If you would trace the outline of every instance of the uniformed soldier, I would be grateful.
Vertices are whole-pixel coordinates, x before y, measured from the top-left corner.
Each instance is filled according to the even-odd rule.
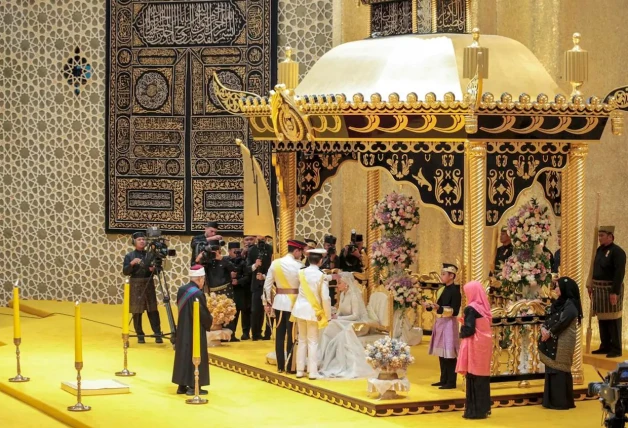
[[[599,228],[598,239],[600,245],[597,249],[593,267],[592,283],[587,285],[590,296],[592,300],[593,312],[598,318],[601,344],[599,349],[591,353],[595,354],[605,354],[609,359],[622,356],[622,317],[624,289],[623,285],[626,263],[626,255],[623,249],[614,243],[614,226],[604,226]]]
[[[502,266],[511,255],[513,251],[513,247],[510,236],[507,232],[507,227],[503,226],[501,229],[500,240],[501,246],[498,247],[495,257],[494,264],[496,272],[501,272]]]
[[[292,366],[293,324],[290,320],[291,312],[297,297],[299,288],[299,271],[304,267],[300,261],[307,246],[305,242],[294,240],[288,240],[288,254],[274,261],[271,265],[265,277],[263,299],[264,307],[267,314],[274,310],[276,321],[276,330],[275,347],[278,371],[282,373]],[[272,285],[276,284],[276,294],[273,301],[271,297]],[[288,360],[286,365],[286,355],[288,355]]]

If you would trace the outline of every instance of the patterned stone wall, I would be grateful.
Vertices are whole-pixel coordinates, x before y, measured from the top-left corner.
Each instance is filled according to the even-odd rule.
[[[121,265],[123,256],[131,248],[128,236],[104,234],[104,210],[105,62],[105,3],[97,0],[6,0],[0,3],[0,23],[3,27],[0,43],[0,55],[3,59],[0,72],[0,121],[3,137],[0,143],[1,186],[0,225],[0,307],[10,299],[12,285],[18,277],[23,283],[23,296],[30,299],[68,300],[78,298],[84,301],[115,303],[121,300],[120,286],[122,282]],[[303,74],[331,45],[331,1],[281,0],[280,5],[280,46],[291,43],[297,51]],[[330,227],[330,187],[299,214],[299,233],[321,237]],[[165,264],[171,293],[182,282],[190,254],[189,247],[190,237],[170,236],[170,246],[178,251],[178,256]],[[64,65],[75,56],[77,46],[93,72],[77,96],[64,77]]]
[[[320,57],[332,48],[333,36],[332,18],[333,12],[332,0],[279,0],[278,44],[279,48],[279,62],[285,58],[285,47],[290,46],[296,54],[293,59],[300,63],[300,78],[304,76]],[[325,234],[331,231],[331,184],[326,184],[307,206],[297,212],[295,236],[314,239],[321,245]]]

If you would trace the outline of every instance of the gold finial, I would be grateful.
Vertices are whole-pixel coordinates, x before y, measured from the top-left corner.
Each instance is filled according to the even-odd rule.
[[[477,74],[479,79],[484,79],[488,78],[488,70],[489,50],[485,47],[481,47],[479,43],[480,35],[480,31],[477,27],[472,29],[472,42],[469,46],[464,48],[463,65],[463,78],[472,79]]]
[[[473,41],[471,45],[471,46],[475,47],[479,47],[480,32],[479,28],[476,27],[472,29],[472,37]]]
[[[285,84],[287,90],[294,90],[297,86],[299,82],[299,63],[292,60],[293,50],[290,46],[285,46],[285,59],[278,64],[278,82]]]
[[[577,32],[573,34],[572,39],[574,46],[572,49],[574,51],[579,51],[581,50],[580,45],[579,47],[581,37],[580,33]]]
[[[587,82],[588,78],[588,52],[580,47],[581,35],[582,34],[575,32],[572,37],[573,43],[574,45],[572,49],[565,52],[564,72],[565,80],[571,84],[572,88],[571,98],[582,95],[580,89],[583,84]]]
[[[292,60],[292,53],[293,55],[292,49],[290,46],[286,46],[288,47],[285,47],[285,58],[283,62],[291,62]]]

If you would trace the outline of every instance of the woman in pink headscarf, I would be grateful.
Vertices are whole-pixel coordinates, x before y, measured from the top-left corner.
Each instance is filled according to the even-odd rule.
[[[490,393],[490,370],[492,353],[491,310],[487,295],[481,283],[477,281],[471,281],[464,286],[464,292],[468,301],[463,317],[459,319],[462,324],[460,332],[461,341],[456,372],[466,376],[466,403],[463,417],[467,419],[483,419],[490,415],[491,404]]]

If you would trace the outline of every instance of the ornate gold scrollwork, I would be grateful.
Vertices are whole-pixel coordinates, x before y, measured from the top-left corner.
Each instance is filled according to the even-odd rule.
[[[511,170],[500,171],[492,169],[489,172],[489,192],[488,190],[489,201],[494,205],[503,206],[511,203],[514,199],[515,193],[514,176],[514,172]],[[500,195],[499,201],[496,195]]]
[[[541,161],[535,159],[533,155],[529,155],[527,162],[524,155],[520,155],[518,159],[512,161],[516,168],[517,176],[527,180],[536,176],[537,168]],[[527,164],[527,169],[525,168]]]
[[[460,200],[462,196],[462,172],[460,169],[448,170],[437,169],[435,173],[435,197],[438,202],[445,205],[457,204]],[[447,184],[443,185],[444,180],[450,181]],[[453,199],[448,196],[453,194]],[[443,199],[443,195],[447,195],[447,197]]]
[[[548,134],[555,134],[566,131],[571,134],[580,135],[588,133],[597,126],[599,122],[599,118],[595,117],[587,117],[585,125],[578,129],[568,128],[572,121],[572,118],[568,117],[561,117],[559,125],[553,128],[547,129],[541,128],[545,121],[545,116],[531,116],[532,123],[528,126],[524,128],[515,128],[514,126],[516,122],[517,116],[509,115],[503,117],[503,123],[499,126],[494,128],[480,127],[482,131],[494,134],[510,131],[520,134],[527,134],[532,132],[539,131]]]
[[[381,120],[382,116],[376,115],[366,115],[367,124],[362,127],[350,127],[347,129],[361,133],[370,133],[376,130],[389,133],[398,133],[405,130],[414,133],[425,133],[432,130],[444,133],[454,133],[460,131],[465,124],[463,115],[455,114],[447,116],[452,118],[453,122],[449,127],[436,127],[438,119],[436,115],[428,115],[422,116],[425,122],[421,127],[414,128],[408,127],[409,119],[407,115],[395,115],[391,116],[395,121],[394,125],[386,128],[381,126]]]
[[[301,141],[306,140],[311,141],[315,136],[314,131],[307,115],[301,115],[294,101],[294,91],[287,90],[283,84],[275,85],[275,90],[271,92],[270,107],[271,105],[271,119],[276,136],[279,141]]]
[[[390,168],[390,173],[399,180],[406,176],[410,173],[410,167],[413,165],[414,161],[413,159],[409,158],[407,154],[402,154],[400,158],[398,154],[394,154],[391,158],[386,161]]]
[[[338,154],[331,154],[329,155],[322,155],[321,158],[322,166],[327,169],[332,170],[338,166],[341,158],[342,158],[342,155]]]
[[[420,168],[417,174],[411,177],[413,177],[417,182],[419,187],[424,186],[426,186],[428,191],[432,191],[432,186],[430,182],[425,178],[422,172],[422,168]]]
[[[222,105],[230,114],[241,114],[241,98],[249,96],[258,98],[258,95],[249,92],[230,89],[225,87],[219,79],[216,73],[214,71],[212,82],[214,92]]]

